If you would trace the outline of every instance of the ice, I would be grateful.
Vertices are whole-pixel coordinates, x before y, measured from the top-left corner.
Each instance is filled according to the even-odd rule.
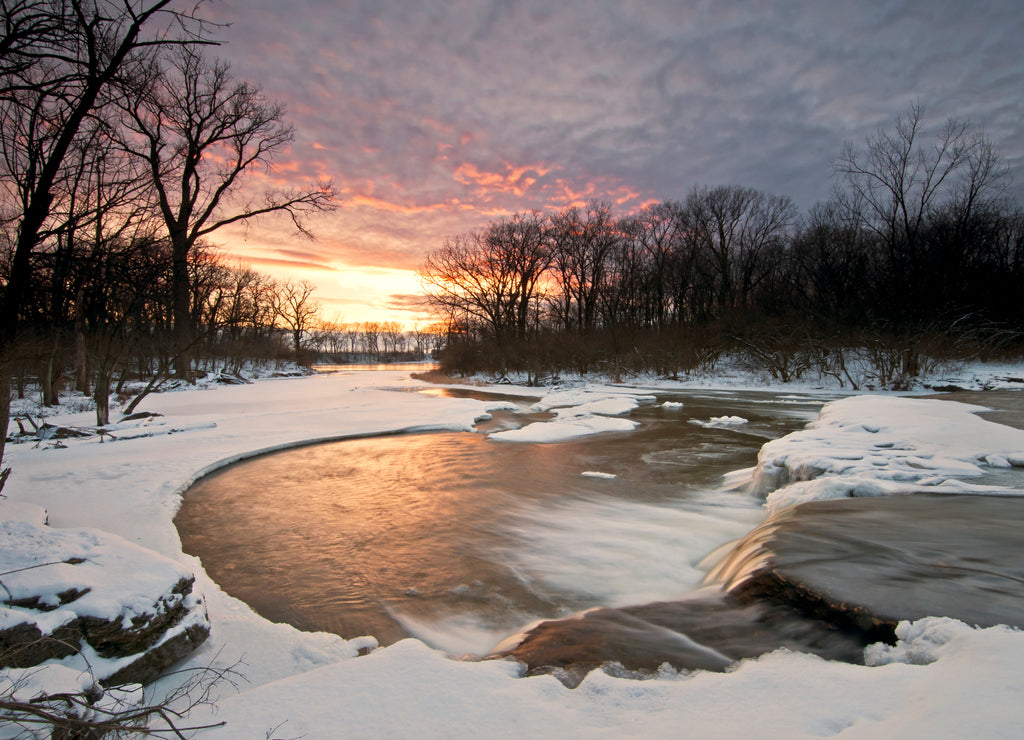
[[[502,441],[515,442],[550,443],[606,432],[630,432],[637,426],[637,422],[627,419],[598,416],[580,416],[567,419],[558,419],[548,422],[536,422],[517,429],[513,429],[492,433],[489,438]]]
[[[552,421],[535,422],[518,429],[505,430],[492,433],[490,438],[502,441],[515,442],[552,443],[605,432],[625,432],[633,430],[638,423],[628,419],[614,417],[628,413],[643,403],[652,403],[655,399],[651,396],[626,393],[623,389],[612,392],[600,389],[579,388],[549,392],[530,409],[536,412],[551,411],[555,417]]]
[[[691,418],[690,423],[707,428],[723,428],[743,425],[748,423],[747,419],[735,415],[729,416],[712,417],[706,421]]]
[[[974,630],[960,621],[943,617],[931,617],[911,622],[902,620],[896,628],[897,644],[892,646],[882,643],[878,643],[868,646],[865,651],[865,663],[874,666],[895,663],[903,663],[915,665],[926,665],[934,662],[940,658],[947,645],[956,640],[969,639]],[[1002,627],[998,629],[1010,629]]]

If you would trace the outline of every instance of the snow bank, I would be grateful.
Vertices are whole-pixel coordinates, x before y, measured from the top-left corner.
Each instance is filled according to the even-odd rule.
[[[1024,465],[1024,431],[989,422],[976,415],[983,407],[937,400],[880,396],[856,396],[832,402],[823,408],[818,419],[802,430],[764,444],[751,479],[756,492],[766,496],[769,514],[803,501],[854,496],[890,495],[925,490],[937,493],[1023,493],[997,486],[975,485],[964,479],[979,478],[989,469]]]
[[[927,666],[896,664],[869,667],[824,661],[812,656],[781,651],[741,664],[734,672],[678,675],[666,670],[658,680],[636,681],[594,670],[576,690],[567,689],[551,675],[519,679],[517,666],[509,662],[457,663],[415,641],[406,640],[357,660],[345,661],[220,700],[217,712],[193,717],[194,721],[227,720],[226,737],[262,737],[267,728],[278,727],[276,737],[408,737],[445,738],[551,736],[601,738],[642,737],[679,737],[718,738],[902,737],[907,738],[1014,737],[1024,717],[1017,695],[1024,655],[1024,634],[997,628],[965,631]]]
[[[121,619],[128,623],[135,617],[148,615],[154,607],[154,597],[170,591],[183,579],[190,579],[192,574],[170,559],[159,556],[151,551],[98,530],[80,529],[55,529],[26,522],[0,522],[0,541],[4,542],[0,560],[6,573],[2,578],[6,597],[13,602],[38,598],[45,617],[52,618],[61,613],[65,599],[60,595],[75,591],[82,592],[66,608],[78,615],[110,620]]]

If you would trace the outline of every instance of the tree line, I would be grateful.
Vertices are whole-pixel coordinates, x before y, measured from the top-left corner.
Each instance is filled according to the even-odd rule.
[[[448,240],[429,254],[419,276],[427,301],[449,327],[443,365],[449,371],[523,371],[535,376],[558,371],[631,370],[673,374],[711,365],[730,352],[779,379],[790,380],[812,369],[858,387],[868,382],[895,388],[912,380],[928,356],[986,352],[1020,341],[1024,308],[1015,293],[1024,275],[1024,215],[1007,192],[1007,173],[989,140],[971,124],[950,119],[938,131],[926,132],[924,110],[915,107],[859,146],[847,145],[835,163],[836,181],[832,196],[802,215],[789,198],[741,186],[693,187],[684,200],[654,203],[633,214],[616,215],[609,203],[593,202],[550,212],[517,213]],[[855,377],[848,364],[854,355],[870,364],[869,374]]]
[[[44,365],[43,385],[63,367],[74,367],[82,387],[91,382],[98,404],[107,404],[103,389],[132,353],[137,367],[152,373],[170,371],[187,381],[195,371],[195,353],[210,342],[207,328],[215,325],[235,341],[260,335],[277,321],[299,336],[309,300],[307,286],[273,281],[220,263],[206,245],[219,228],[272,214],[287,215],[299,233],[308,234],[308,218],[335,208],[333,184],[312,179],[292,189],[267,188],[259,199],[242,198],[240,184],[267,170],[294,138],[283,107],[251,82],[235,78],[227,64],[211,56],[219,26],[201,17],[201,5],[161,0],[0,0],[0,370],[0,429],[7,430],[12,376],[29,361]]]
[[[308,332],[304,347],[317,361],[326,364],[413,362],[426,360],[440,350],[444,340],[443,328],[435,325],[416,326],[410,330],[397,321],[382,321],[346,322],[321,320]]]

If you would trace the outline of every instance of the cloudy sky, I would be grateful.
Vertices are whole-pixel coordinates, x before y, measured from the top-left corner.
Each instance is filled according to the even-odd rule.
[[[325,315],[351,321],[417,318],[402,309],[417,290],[415,271],[443,240],[515,211],[556,208],[595,198],[612,202],[623,214],[652,201],[682,199],[693,186],[737,184],[792,197],[802,211],[830,194],[833,163],[846,140],[857,144],[918,102],[936,127],[952,116],[971,119],[991,138],[1014,176],[1014,193],[1024,203],[1024,6],[1021,0],[796,1],[585,0],[211,0],[204,15],[231,24],[219,34],[226,43],[213,53],[231,62],[235,76],[259,83],[268,95],[284,103],[297,134],[290,151],[277,160],[276,177],[293,180],[332,177],[341,197],[338,211],[314,221],[315,243],[296,236],[285,222],[266,221],[217,236],[226,251],[273,275],[316,282]]]

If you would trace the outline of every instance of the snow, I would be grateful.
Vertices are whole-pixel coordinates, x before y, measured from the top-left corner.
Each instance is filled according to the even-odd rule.
[[[534,422],[518,429],[511,429],[494,433],[489,437],[501,441],[531,443],[553,443],[604,432],[630,432],[637,426],[637,422],[627,419],[591,415],[582,417],[558,418],[548,422]]]
[[[0,522],[26,522],[41,526],[47,524],[47,513],[45,509],[38,505],[27,502],[18,501],[0,500]]]
[[[551,676],[523,677],[514,663],[458,661],[413,639],[376,649],[372,636],[346,640],[328,633],[307,633],[265,620],[213,583],[198,560],[183,553],[172,520],[182,492],[196,477],[241,458],[310,441],[415,429],[471,430],[474,421],[503,406],[466,398],[442,398],[411,392],[426,385],[398,372],[328,374],[149,396],[142,409],[163,414],[135,431],[167,430],[155,437],[115,429],[102,443],[96,437],[35,445],[9,445],[7,461],[14,468],[0,515],[6,522],[41,526],[44,508],[51,527],[70,529],[87,544],[96,531],[116,535],[164,556],[197,575],[196,592],[204,595],[213,629],[210,639],[185,665],[228,667],[241,660],[247,681],[234,693],[225,686],[215,708],[196,710],[188,723],[227,722],[226,728],[202,732],[201,737],[507,737],[563,735],[569,737],[677,737],[683,727],[690,737],[1017,737],[1024,718],[1017,688],[1024,679],[1024,633],[1006,628],[974,629],[941,617],[900,625],[898,645],[869,649],[870,665],[858,666],[782,651],[742,662],[732,672],[677,674],[669,669],[644,682],[595,670],[573,691]],[[889,396],[853,396],[825,405],[818,422],[763,447],[757,468],[730,476],[730,484],[745,476],[767,494],[772,508],[808,498],[855,493],[896,493],[918,488],[967,492],[982,473],[1024,463],[1024,432],[979,419],[976,406]],[[629,430],[634,424],[620,415],[648,399],[652,387],[674,387],[653,381],[643,388],[579,387],[545,394],[536,411],[558,411],[551,420],[492,435],[507,441],[553,441],[582,433]],[[54,663],[40,670],[0,670],[0,692],[18,683],[20,696],[89,685],[81,670]],[[60,423],[89,426],[88,412],[59,417]],[[494,392],[536,398],[538,390],[499,387]],[[176,686],[173,676],[154,687],[158,692]],[[1020,377],[1022,370],[1011,366],[1001,373]]]
[[[706,428],[724,428],[740,426],[748,423],[748,420],[742,417],[732,415],[728,416],[712,417],[706,421],[695,419],[689,419],[690,423]]]
[[[42,616],[53,618],[64,611],[58,594],[73,591],[85,591],[66,608],[73,614],[100,618],[111,621],[121,617],[126,624],[131,624],[131,617],[153,613],[154,597],[171,591],[180,580],[191,575],[182,566],[145,548],[99,530],[62,528],[56,529],[21,521],[0,522],[0,540],[4,544],[2,559],[6,572],[2,580],[10,600],[29,599],[39,596],[44,607],[49,607]],[[93,584],[102,584],[104,588],[94,588]]]
[[[890,495],[925,490],[938,493],[995,493],[1013,495],[1024,493],[993,485],[977,485],[963,479],[981,478],[987,468],[1024,467],[1024,431],[987,421],[976,415],[985,407],[928,399],[871,395],[851,397],[832,402],[823,408],[818,419],[804,429],[763,445],[751,480],[757,492],[766,494],[769,514],[803,501],[858,496]]]
[[[655,402],[655,397],[622,389],[584,387],[549,392],[529,409],[535,412],[551,412],[555,418],[549,421],[534,422],[518,429],[513,429],[492,433],[491,439],[511,442],[554,443],[585,436],[607,432],[631,432],[638,424],[634,421],[616,417],[628,413],[642,404]]]

